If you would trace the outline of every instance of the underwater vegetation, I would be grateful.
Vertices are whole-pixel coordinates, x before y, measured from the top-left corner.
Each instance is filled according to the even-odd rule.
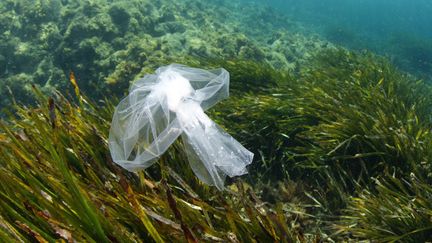
[[[432,213],[431,208],[431,201],[432,193],[430,184],[413,176],[408,179],[401,179],[393,177],[382,180],[376,182],[376,187],[373,193],[367,190],[362,191],[359,196],[351,198],[349,205],[341,219],[339,230],[348,232],[354,236],[360,238],[384,242],[426,242],[430,241],[432,233],[431,217]]]
[[[277,71],[268,64],[239,59],[223,60],[196,59],[196,64],[205,67],[224,66],[231,74],[231,98],[210,109],[209,116],[246,147],[256,154],[247,176],[230,180],[225,191],[204,185],[196,179],[187,163],[181,142],[177,142],[154,166],[145,171],[134,174],[123,170],[111,161],[107,145],[107,139],[114,102],[106,99],[102,105],[96,105],[82,93],[72,75],[70,90],[74,90],[75,96],[54,91],[49,97],[34,86],[37,102],[33,108],[15,104],[16,115],[12,114],[0,124],[0,239],[9,241],[85,241],[94,242],[165,241],[200,242],[204,241],[237,242],[305,242],[373,240],[379,242],[399,241],[406,242],[423,242],[429,240],[432,233],[431,147],[432,143],[431,127],[432,91],[429,85],[397,70],[385,59],[369,53],[356,53],[341,49],[333,49],[314,54],[313,61],[293,73]]]

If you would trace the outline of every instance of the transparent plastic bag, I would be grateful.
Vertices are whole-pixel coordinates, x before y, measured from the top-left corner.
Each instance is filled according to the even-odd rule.
[[[156,161],[181,134],[190,165],[198,178],[204,182],[222,190],[226,174],[231,177],[247,173],[246,166],[252,162],[253,154],[211,120],[204,111],[229,95],[229,73],[224,69],[220,69],[208,71],[176,64],[157,68],[155,74],[147,75],[133,84],[130,89],[128,96],[121,101],[115,110],[109,136],[109,145],[112,157],[115,162],[129,171],[135,171],[149,167]]]

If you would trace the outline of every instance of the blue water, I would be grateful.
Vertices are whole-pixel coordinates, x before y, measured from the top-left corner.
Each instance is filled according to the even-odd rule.
[[[315,32],[332,42],[353,49],[361,50],[366,49],[387,56],[404,69],[421,74],[430,80],[432,70],[432,1],[427,0],[304,0],[255,0],[256,3],[267,5],[297,21],[303,24],[307,30]]]
[[[273,7],[278,11],[287,15],[298,21],[302,22],[318,29],[336,26],[349,28],[360,34],[385,37],[390,34],[400,32],[418,35],[419,37],[432,38],[432,1],[426,0],[330,0],[324,1],[320,0],[257,0],[256,2],[269,5]]]
[[[334,25],[349,28],[360,34],[375,36],[386,37],[390,34],[399,32],[418,35],[419,37],[432,38],[432,1],[426,0],[328,0],[324,1],[316,0],[274,0],[270,1],[261,1],[274,7],[279,11],[291,16],[294,19],[309,24],[318,28],[325,28]]]

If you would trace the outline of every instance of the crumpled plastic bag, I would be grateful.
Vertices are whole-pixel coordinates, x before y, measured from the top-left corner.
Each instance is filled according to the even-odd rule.
[[[233,177],[247,173],[246,166],[252,162],[253,154],[244,147],[209,118],[204,112],[221,100],[229,97],[229,74],[224,68],[209,71],[176,64],[172,64],[157,69],[155,74],[147,75],[133,84],[129,91],[129,95],[121,101],[115,110],[109,136],[109,145],[112,157],[115,163],[130,171],[135,171],[149,167],[161,156],[176,139],[181,135],[190,166],[198,178],[209,185],[213,185],[222,191],[226,175]]]

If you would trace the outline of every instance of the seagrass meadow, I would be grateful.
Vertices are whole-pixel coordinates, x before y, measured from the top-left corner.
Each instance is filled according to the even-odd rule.
[[[317,25],[311,28],[282,13],[289,0],[254,1],[144,0],[1,0],[0,9],[0,242],[311,242],[432,242],[432,89],[431,85],[432,49],[430,39],[400,32],[387,39],[358,32],[354,27],[333,25],[341,21],[334,15],[331,26]],[[230,74],[229,96],[205,113],[255,155],[246,175],[226,179],[223,192],[203,183],[192,172],[182,141],[178,140],[149,169],[131,173],[113,162],[108,146],[109,131],[115,107],[135,80],[172,62],[205,69],[224,67]],[[285,9],[305,13],[305,18],[316,14],[298,6],[303,4],[320,8],[313,0],[292,3],[299,8]],[[280,8],[265,7],[262,2],[279,3]],[[384,20],[403,21],[383,13]],[[324,22],[323,15],[315,15]]]
[[[219,191],[198,181],[187,164],[187,160],[179,141],[150,169],[136,173],[127,172],[112,162],[107,145],[107,139],[114,102],[107,99],[96,104],[84,95],[72,78],[71,86],[76,90],[71,94],[53,93],[47,96],[34,87],[37,104],[33,106],[14,105],[8,117],[1,122],[0,135],[0,236],[2,242],[55,242],[173,242],[322,242],[370,240],[380,242],[420,242],[429,240],[432,233],[431,145],[431,86],[398,71],[384,59],[369,53],[354,53],[341,49],[318,53],[313,62],[295,75],[277,71],[267,65],[244,60],[213,60],[206,62],[199,60],[199,66],[225,66],[231,73],[231,98],[211,109],[210,116],[255,153],[256,157],[248,175],[228,181],[226,191]]]

